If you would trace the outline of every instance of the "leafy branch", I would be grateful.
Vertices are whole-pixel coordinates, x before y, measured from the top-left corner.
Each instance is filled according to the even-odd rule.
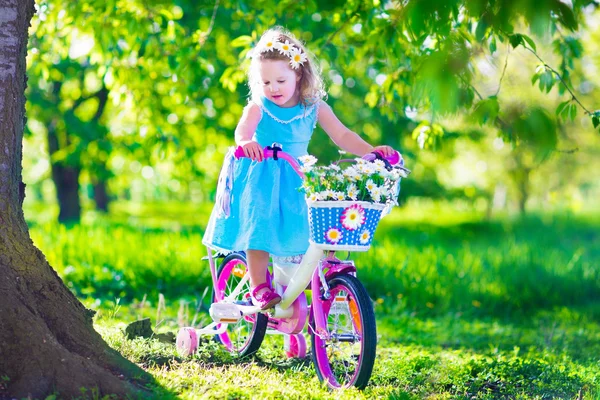
[[[540,90],[545,90],[547,94],[552,88],[554,84],[553,76],[555,76],[572,97],[570,99],[559,104],[556,111],[557,115],[574,120],[576,115],[578,105],[585,111],[583,112],[591,117],[594,128],[600,127],[600,110],[595,111],[591,111],[582,104],[568,84],[563,75],[543,60],[538,53],[534,41],[526,35],[520,34],[507,35],[512,46],[515,48],[520,45],[533,54],[541,63],[532,79],[532,85],[539,81]],[[570,104],[574,101],[577,104]]]

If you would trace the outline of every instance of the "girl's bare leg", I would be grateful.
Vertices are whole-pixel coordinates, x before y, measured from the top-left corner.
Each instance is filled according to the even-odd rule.
[[[247,250],[246,252],[248,264],[249,275],[251,287],[254,288],[266,282],[266,274],[269,258],[269,253],[264,251],[256,250]]]
[[[252,293],[252,300],[254,304],[264,310],[272,307],[281,301],[281,296],[273,292],[271,288],[264,286],[255,292],[255,288],[266,283],[266,275],[270,253],[257,250],[249,250],[245,253],[247,254],[248,268],[251,287],[253,288]]]

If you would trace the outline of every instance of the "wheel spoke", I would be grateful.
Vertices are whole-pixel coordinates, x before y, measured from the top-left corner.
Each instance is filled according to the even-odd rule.
[[[328,281],[331,293],[331,300],[323,306],[327,327],[327,335],[321,336],[313,335],[313,357],[320,378],[328,383],[332,387],[343,387],[352,386],[363,387],[368,383],[374,362],[376,342],[376,336],[374,316],[368,295],[361,284],[355,277],[347,275],[340,275]]]
[[[256,351],[262,342],[266,329],[267,319],[261,315],[255,315],[241,318],[236,322],[228,325],[227,330],[217,337],[227,346],[229,350],[241,356],[249,355]],[[235,253],[225,259],[219,269],[218,276],[218,287],[222,288],[222,290],[215,299],[223,300],[232,294],[236,289],[243,278],[239,277],[246,269],[245,258],[237,253]],[[244,303],[246,294],[249,292],[249,282],[245,282],[240,291],[231,300],[236,303]]]

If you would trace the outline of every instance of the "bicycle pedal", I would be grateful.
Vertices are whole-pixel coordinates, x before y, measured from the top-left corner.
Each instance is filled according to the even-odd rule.
[[[209,309],[209,313],[214,322],[219,323],[235,323],[239,321],[243,316],[237,304],[227,303],[213,303]]]

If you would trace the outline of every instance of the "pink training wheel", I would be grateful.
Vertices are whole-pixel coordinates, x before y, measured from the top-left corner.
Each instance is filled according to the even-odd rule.
[[[184,327],[179,330],[176,340],[176,345],[178,350],[181,355],[186,357],[195,353],[197,349],[198,345],[198,339],[197,334],[195,329],[191,327]]]
[[[306,357],[306,353],[307,349],[305,337],[302,333],[297,334],[284,335],[284,347],[287,358],[302,358]]]

